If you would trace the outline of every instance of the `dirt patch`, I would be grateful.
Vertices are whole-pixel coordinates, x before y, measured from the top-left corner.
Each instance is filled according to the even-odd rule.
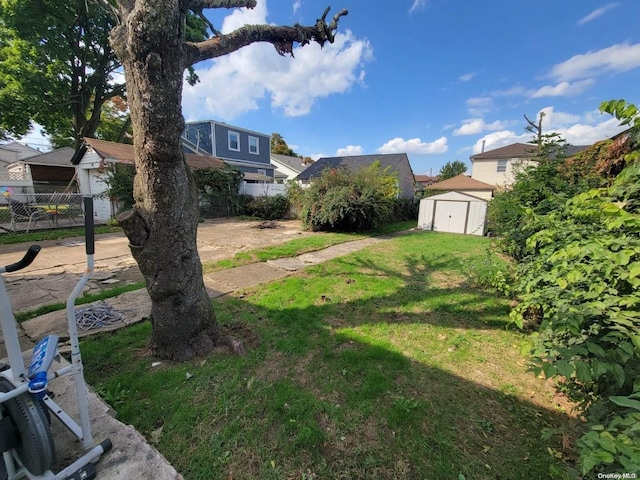
[[[247,221],[236,218],[209,219],[199,225],[197,242],[200,258],[203,263],[231,258],[237,253],[263,247],[282,244],[297,238],[320,235],[318,232],[307,232],[302,229],[301,221],[297,220],[271,221],[268,228],[260,228],[266,222],[258,221]],[[104,269],[113,274],[106,280],[93,282],[94,288],[103,290],[143,281],[144,279],[137,265],[130,255],[129,249],[125,248],[120,257],[111,259]]]

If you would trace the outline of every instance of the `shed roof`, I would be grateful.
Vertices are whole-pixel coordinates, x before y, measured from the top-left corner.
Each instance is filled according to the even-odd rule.
[[[468,190],[466,191],[475,190],[495,190],[495,186],[482,182],[463,174],[461,174],[454,177],[450,178],[429,186],[428,189],[433,190]]]
[[[102,158],[106,160],[109,159],[128,164],[134,164],[135,157],[133,145],[112,142],[91,138],[85,138],[85,143],[92,148]],[[204,155],[185,154],[185,158],[189,166],[194,170],[212,168],[220,168],[225,165],[224,161],[216,157]]]
[[[467,194],[455,191],[448,192],[423,198],[420,202],[426,202],[438,200],[468,201],[473,202],[477,202],[488,203],[487,200]]]

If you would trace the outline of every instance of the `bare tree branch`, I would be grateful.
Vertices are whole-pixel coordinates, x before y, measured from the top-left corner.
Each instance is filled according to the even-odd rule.
[[[185,0],[184,7],[196,11],[201,11],[207,8],[247,8],[254,8],[257,4],[256,0]]]
[[[538,124],[528,118],[526,114],[523,115],[528,124],[524,129],[535,134],[537,139],[537,143],[540,144],[542,137],[542,122],[545,115],[544,111],[539,113],[539,120]]]
[[[185,47],[185,68],[201,61],[225,55],[256,42],[267,42],[273,44],[277,52],[281,55],[289,54],[293,56],[293,43],[298,43],[303,46],[313,41],[323,46],[326,42],[333,43],[340,18],[347,15],[348,11],[344,9],[334,15],[331,23],[327,25],[325,20],[329,10],[329,6],[318,20],[314,26],[304,26],[297,24],[292,26],[246,25],[228,34],[216,37],[207,41],[195,43],[187,43]]]

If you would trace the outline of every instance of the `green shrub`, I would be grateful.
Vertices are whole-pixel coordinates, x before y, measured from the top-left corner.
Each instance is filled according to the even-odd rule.
[[[221,168],[195,170],[193,173],[195,182],[199,192],[200,210],[201,214],[206,217],[220,217],[237,215],[240,211],[240,199],[239,188],[244,176],[243,172],[236,168],[228,165]]]
[[[533,219],[542,228],[526,242],[530,257],[519,266],[520,278],[517,286],[521,302],[512,312],[512,318],[521,328],[533,312],[541,326],[534,342],[533,357],[535,373],[557,378],[560,386],[570,399],[577,402],[586,416],[591,429],[578,443],[583,473],[615,469],[623,471],[638,462],[632,453],[640,451],[640,424],[633,428],[627,424],[640,410],[640,164],[636,164],[622,171],[612,187],[591,190],[573,198],[561,209]]]
[[[326,169],[319,178],[314,179],[313,183],[305,193],[302,211],[302,219],[305,227],[314,231],[361,231],[375,228],[387,222],[393,212],[394,201],[398,194],[397,177],[382,169],[378,161],[367,167],[352,171],[345,169]]]
[[[419,203],[419,199],[413,199],[395,198],[393,204],[393,210],[388,221],[418,220]]]
[[[510,314],[517,326],[534,325],[539,329],[533,336],[533,372],[555,379],[560,390],[577,403],[586,422],[584,434],[578,439],[577,448],[582,475],[591,475],[612,472],[640,473],[640,150],[640,118],[636,107],[619,100],[602,103],[601,109],[632,125],[626,134],[612,141],[604,142],[578,159],[557,163],[555,158],[541,164],[546,171],[537,173],[530,169],[525,176],[519,176],[513,190],[500,196],[490,215],[493,227],[504,235],[502,246],[510,250],[519,261],[514,289],[520,301]],[[552,193],[547,195],[539,189],[542,184]],[[530,182],[535,178],[541,179],[540,186]]]
[[[286,195],[280,195],[270,196],[264,195],[259,197],[250,197],[250,200],[243,198],[242,214],[266,220],[276,220],[289,218],[290,212],[290,204]]]

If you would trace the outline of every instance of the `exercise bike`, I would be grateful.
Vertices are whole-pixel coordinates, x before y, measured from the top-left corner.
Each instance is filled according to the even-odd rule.
[[[88,408],[88,391],[84,378],[75,313],[75,301],[93,272],[94,264],[93,198],[84,196],[85,226],[85,239],[87,259],[87,269],[67,300],[66,309],[71,348],[71,364],[49,373],[54,358],[58,358],[58,336],[48,335],[36,344],[29,366],[25,366],[9,297],[1,273],[18,271],[29,266],[40,252],[40,246],[32,245],[21,260],[10,265],[0,267],[0,324],[6,347],[9,364],[0,371],[0,450],[3,456],[8,480],[24,478],[35,479],[76,479],[88,480],[96,477],[95,462],[113,446],[108,438],[93,448]],[[56,473],[52,472],[55,462],[55,446],[50,423],[53,415],[79,440],[84,455]],[[49,395],[47,388],[48,382],[67,374],[71,374],[75,388],[79,423],[66,413]]]

